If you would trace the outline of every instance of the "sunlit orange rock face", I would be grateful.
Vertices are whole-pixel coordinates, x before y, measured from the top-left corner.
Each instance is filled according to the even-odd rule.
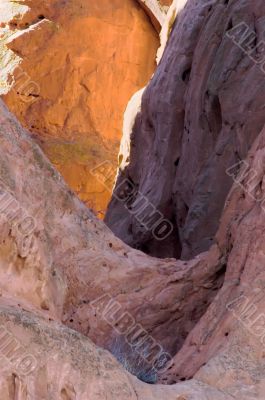
[[[37,84],[30,96],[25,96],[23,85],[18,85],[5,97],[5,101],[11,110],[28,129],[36,136],[45,152],[62,174],[68,183],[89,206],[99,213],[104,210],[111,194],[91,173],[91,169],[105,160],[109,160],[115,165],[121,136],[123,113],[132,94],[144,86],[152,75],[155,65],[155,55],[158,45],[158,35],[145,13],[136,1],[128,0],[89,0],[53,1],[48,2],[36,1],[30,3],[31,11],[22,18],[14,19],[10,25],[13,30],[26,30],[24,34],[14,39],[8,46],[22,58],[22,63],[16,74],[18,80],[23,80],[20,75],[22,70]],[[39,20],[38,26],[29,31],[27,30]]]
[[[162,5],[169,6],[172,4],[172,0],[160,0],[160,2]]]

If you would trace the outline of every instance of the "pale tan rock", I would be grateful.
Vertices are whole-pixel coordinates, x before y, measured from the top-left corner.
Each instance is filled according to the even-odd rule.
[[[158,32],[160,32],[160,31],[165,19],[166,13],[162,6],[162,2],[161,4],[159,0],[138,0],[138,1],[150,17],[154,25]]]
[[[187,0],[174,0],[170,2],[170,6],[165,18],[162,24],[161,23],[160,40],[160,46],[157,53],[157,59],[156,57],[157,64],[159,63],[162,57],[164,52],[174,23],[179,14],[183,9],[185,6],[187,2]]]

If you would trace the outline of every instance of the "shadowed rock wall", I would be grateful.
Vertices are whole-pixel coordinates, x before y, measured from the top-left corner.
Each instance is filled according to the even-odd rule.
[[[232,182],[225,170],[245,157],[250,147],[265,121],[263,106],[264,102],[265,84],[264,73],[259,64],[264,55],[261,50],[264,33],[263,20],[265,13],[264,3],[260,1],[228,1],[215,0],[208,2],[191,0],[182,2],[184,8],[178,12],[166,49],[155,73],[142,98],[141,111],[137,115],[131,135],[129,165],[120,171],[117,183],[117,191],[123,191],[128,179],[135,188],[133,195],[129,196],[130,207],[120,200],[118,192],[112,199],[106,217],[106,222],[116,235],[132,246],[141,249],[149,254],[161,257],[172,256],[188,259],[208,249],[213,242],[224,203]],[[142,221],[149,218],[150,207],[139,211],[139,198],[144,197],[171,222],[174,228],[172,234],[160,242],[155,239],[151,231],[143,228],[143,224],[135,216],[140,211]],[[241,28],[241,39],[248,38],[240,47],[226,34],[240,23],[245,23],[246,27]],[[240,39],[240,29],[236,34]]]

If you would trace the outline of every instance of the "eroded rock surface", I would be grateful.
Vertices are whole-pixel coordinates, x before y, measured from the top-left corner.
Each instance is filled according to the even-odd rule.
[[[0,287],[3,293],[10,293],[55,316],[66,324],[91,338],[98,344],[111,348],[116,335],[112,325],[102,316],[102,305],[111,300],[120,303],[120,316],[127,312],[153,336],[166,351],[175,354],[192,328],[203,314],[223,282],[223,264],[217,247],[188,263],[171,259],[164,260],[154,259],[125,245],[106,228],[67,187],[60,176],[44,156],[38,147],[32,143],[1,103],[0,121],[1,125],[1,182],[2,195],[0,204],[3,216],[1,220],[1,280]],[[32,231],[29,235],[23,234],[28,225]],[[27,222],[18,225],[25,213]],[[90,303],[97,300],[96,305],[92,308]]]
[[[197,380],[172,386],[150,385],[144,384],[123,370],[116,360],[106,351],[98,348],[87,338],[64,326],[55,321],[49,320],[39,312],[33,309],[29,312],[16,307],[6,300],[1,300],[0,313],[0,346],[1,350],[0,379],[0,387],[2,399],[7,400],[19,399],[24,400],[131,400],[160,400],[164,395],[170,400],[180,400],[186,398],[199,400],[205,395],[214,400],[231,400],[223,392]],[[4,349],[4,345],[9,343],[9,350]]]
[[[265,254],[263,236],[265,220],[265,209],[264,205],[265,193],[264,179],[265,173],[265,130],[264,128],[255,142],[246,160],[242,165],[243,169],[235,175],[237,182],[233,187],[227,199],[219,230],[217,236],[218,247],[227,260],[227,270],[224,285],[201,320],[190,334],[181,350],[175,358],[174,362],[164,376],[164,381],[172,382],[194,376],[210,384],[214,382],[221,391],[225,386],[227,391],[237,399],[258,399],[264,397],[264,371],[265,367],[264,358],[265,351],[264,342],[265,333],[264,316],[264,262]]]
[[[38,333],[39,340],[45,340],[47,329],[49,335],[56,336],[51,326],[45,328],[45,322],[37,322],[31,312],[40,314],[48,320],[55,320],[89,337],[99,344],[113,351],[113,344],[124,337],[124,332],[130,331],[132,319],[140,339],[147,334],[150,341],[155,341],[163,352],[177,352],[189,332],[211,303],[223,280],[223,265],[217,247],[190,262],[154,259],[128,247],[121,242],[100,222],[93,215],[67,187],[61,177],[4,106],[0,102],[1,148],[1,241],[0,252],[2,305],[8,304],[12,309],[8,313],[13,323],[2,323],[6,327],[12,330],[14,324],[20,340],[36,343],[28,331],[31,325]],[[64,356],[67,360],[63,362],[54,349],[55,345],[52,340],[45,344],[47,358],[42,359],[42,367],[25,379],[21,379],[12,366],[5,364],[1,375],[4,393],[24,393],[28,387],[34,390],[45,381],[55,397],[64,389],[68,393],[76,393],[76,399],[83,399],[91,393],[91,386],[74,385],[71,376],[75,377],[83,367],[81,361],[72,366],[68,351]],[[210,393],[218,400],[224,398],[223,394],[214,388],[197,381],[166,389],[142,384],[135,380],[135,389],[139,399],[159,399],[163,392],[173,396],[185,394],[196,400],[199,393]],[[106,319],[103,312],[106,304],[101,298],[106,296],[115,306]],[[104,376],[103,394],[110,399]],[[24,326],[22,310],[26,310],[26,326]],[[48,361],[49,351],[54,355],[55,360]],[[129,316],[129,322],[129,327],[124,320],[124,316]],[[56,377],[46,371],[58,371]],[[97,399],[98,393],[92,394],[91,400]],[[58,330],[66,331],[61,325]],[[86,365],[91,365],[91,358]],[[110,380],[115,379],[110,373]],[[63,366],[63,372],[58,366]],[[2,309],[1,314],[7,313]]]
[[[248,150],[264,124],[265,118],[263,110],[264,104],[265,84],[264,73],[258,64],[264,55],[255,44],[260,44],[265,33],[262,23],[265,13],[264,1],[199,1],[175,1],[178,12],[171,15],[176,19],[169,21],[172,31],[168,43],[158,67],[142,98],[141,112],[137,115],[131,137],[130,164],[120,172],[117,184],[117,192],[113,197],[106,216],[106,222],[116,235],[132,246],[159,257],[175,256],[187,259],[208,249],[213,242],[224,203],[233,182],[226,172],[227,168],[246,157]],[[141,213],[141,220],[150,218],[150,207],[139,210],[140,198],[143,196],[173,224],[174,229],[167,239],[159,243],[153,236],[151,230],[143,229],[142,224],[136,216]],[[240,47],[226,34],[242,22],[247,26],[236,33],[237,38],[245,34],[248,40]],[[135,189],[129,196],[129,207],[120,200],[119,193],[125,190],[128,179]]]
[[[113,398],[149,400],[162,398],[202,400],[263,399],[264,387],[264,274],[263,267],[265,255],[263,241],[265,216],[261,201],[265,197],[264,184],[265,130],[263,130],[254,144],[247,160],[248,172],[238,179],[228,198],[217,238],[217,246],[189,262],[154,259],[124,245],[94,217],[66,186],[60,176],[1,103],[0,121],[1,125],[1,246],[0,250],[1,282],[0,315],[2,333],[17,340],[23,348],[23,355],[33,354],[37,359],[37,366],[27,375],[17,370],[14,355],[1,364],[1,392],[10,400],[16,395],[26,399],[33,393],[33,399],[47,398],[47,393],[54,398],[86,399]],[[188,380],[169,387],[143,384],[123,371],[108,353],[99,350],[77,331],[108,347],[110,338],[117,337],[117,326],[124,330],[124,323],[118,322],[126,311],[167,349],[181,348],[180,338],[186,328],[188,336],[184,344],[160,379],[164,383]],[[106,294],[120,303],[122,314],[117,315],[117,308],[109,314],[110,320],[103,318],[98,305]],[[21,223],[19,208],[35,221],[33,233],[24,235],[29,222]],[[12,207],[4,208],[3,193],[13,194]],[[216,290],[222,282],[226,264],[225,283],[220,291]],[[5,354],[3,344],[0,338],[0,354]],[[203,314],[200,322],[194,327],[195,321]],[[33,364],[23,363],[23,369]]]

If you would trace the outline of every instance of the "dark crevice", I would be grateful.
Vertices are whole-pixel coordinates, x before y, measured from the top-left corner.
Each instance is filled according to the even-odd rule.
[[[222,111],[220,101],[218,95],[213,95],[211,94],[207,91],[205,95],[205,105],[204,116],[207,122],[209,131],[212,133],[213,140],[216,141],[222,128]]]
[[[191,68],[192,67],[188,68],[182,73],[182,78],[183,82],[185,82],[187,84],[189,80],[191,72]]]
[[[174,163],[175,166],[178,166],[179,165],[180,157],[178,157]]]
[[[227,32],[229,31],[233,28],[233,24],[232,17],[229,21],[225,30]]]

